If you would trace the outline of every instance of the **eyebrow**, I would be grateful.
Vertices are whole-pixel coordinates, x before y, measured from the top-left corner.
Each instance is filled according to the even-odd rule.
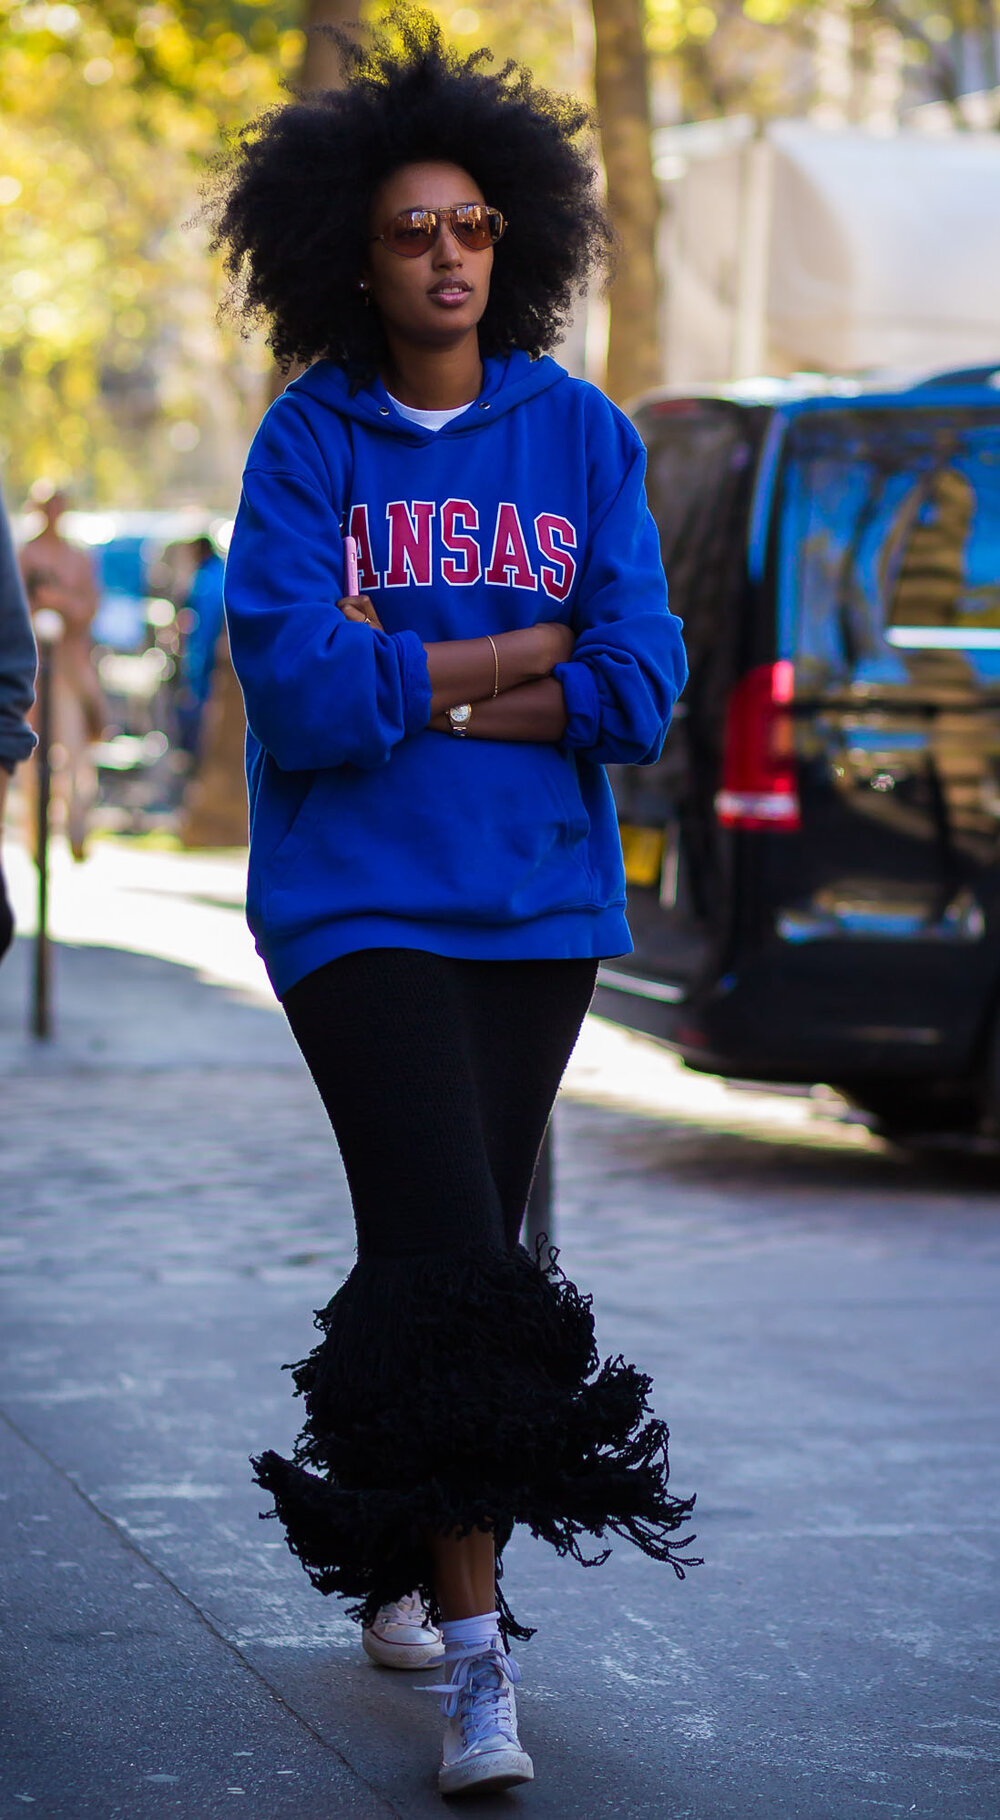
[[[459,202],[430,204],[426,203],[419,203],[404,205],[393,212],[396,214],[418,212],[439,212],[446,209],[470,206],[475,207],[488,207],[485,201],[481,202],[476,199],[467,198]]]

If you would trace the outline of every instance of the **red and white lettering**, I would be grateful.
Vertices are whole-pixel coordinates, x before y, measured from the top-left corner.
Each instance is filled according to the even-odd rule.
[[[441,540],[444,548],[453,554],[442,559],[441,570],[443,580],[450,585],[472,585],[481,578],[481,560],[478,541],[467,533],[479,530],[479,516],[476,507],[469,501],[449,499],[441,506]],[[460,565],[455,559],[457,555],[465,559]]]
[[[389,524],[389,564],[384,583],[386,588],[408,586],[411,580],[418,586],[431,586],[431,524],[436,508],[435,503],[427,501],[392,501],[386,505],[386,514]]]
[[[373,558],[368,519],[368,508],[366,504],[358,504],[351,509],[349,523],[349,533],[356,541],[358,550],[359,588],[365,592],[379,587],[381,579]]]
[[[525,541],[516,506],[508,502],[501,502],[498,507],[492,555],[485,577],[487,583],[511,586],[532,590],[537,589],[537,580],[529,561]]]
[[[541,556],[550,560],[543,561],[540,572],[543,588],[553,598],[561,602],[568,597],[576,572],[576,560],[567,553],[578,548],[575,527],[566,518],[550,513],[542,513],[534,520],[536,536]]]

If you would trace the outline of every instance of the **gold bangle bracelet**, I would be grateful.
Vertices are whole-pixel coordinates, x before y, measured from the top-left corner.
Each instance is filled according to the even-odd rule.
[[[496,699],[499,692],[499,659],[496,645],[492,636],[488,634],[486,636],[493,652],[495,672],[493,694],[492,699]]]

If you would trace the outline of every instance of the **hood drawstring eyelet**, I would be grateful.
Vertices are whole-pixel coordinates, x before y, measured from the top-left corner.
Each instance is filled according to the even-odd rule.
[[[390,408],[387,406],[380,406],[379,409],[379,414],[385,416],[390,415]]]
[[[485,411],[489,410],[491,406],[489,401],[480,401],[479,406],[479,410]]]

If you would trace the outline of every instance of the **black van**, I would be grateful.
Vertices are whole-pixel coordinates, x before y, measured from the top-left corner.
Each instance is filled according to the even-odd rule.
[[[1000,371],[947,374],[903,390],[801,387],[791,382],[693,396],[647,395],[632,413],[649,451],[648,488],[675,610],[683,619],[692,674],[661,759],[655,767],[612,769],[626,860],[635,954],[602,966],[596,1010],[666,1041],[694,1068],[765,1081],[834,1084],[895,1134],[1000,1127]]]

